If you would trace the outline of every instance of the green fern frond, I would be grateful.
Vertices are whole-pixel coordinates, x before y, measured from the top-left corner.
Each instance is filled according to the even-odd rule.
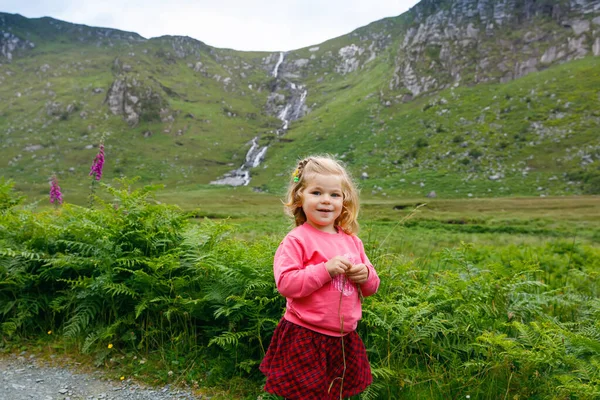
[[[43,258],[43,254],[35,252],[24,250],[19,251],[8,248],[0,249],[0,256],[5,257],[16,258],[20,258],[26,260],[40,260]]]
[[[139,296],[135,291],[129,288],[125,284],[121,283],[105,282],[102,285],[103,289],[113,298],[117,296],[124,295],[128,296],[135,299]]]
[[[77,306],[72,317],[66,322],[64,329],[64,336],[68,338],[75,338],[80,334],[87,330],[96,316],[102,308],[99,300],[94,298],[85,298],[81,304]]]
[[[148,308],[148,302],[147,300],[143,300],[135,306],[135,319],[138,319],[141,314]]]
[[[83,345],[81,350],[83,354],[88,354],[90,351],[91,347],[103,337],[106,331],[106,329],[96,329],[88,334],[84,341]]]
[[[121,270],[129,271],[133,273],[132,267],[133,268],[137,266],[142,266],[147,264],[150,258],[143,256],[134,256],[128,255],[128,256],[115,259],[114,261],[114,265],[123,266],[129,269],[121,268]]]
[[[240,340],[254,335],[254,333],[250,331],[246,331],[242,332],[226,332],[216,337],[212,338],[209,342],[209,347],[215,344],[225,349],[229,349],[238,345]]]
[[[98,248],[96,244],[93,244],[75,241],[67,240],[61,239],[63,240],[57,240],[57,243],[65,245],[68,250],[77,254],[81,256],[90,257],[98,254]]]
[[[0,314],[4,315],[8,315],[15,306],[17,304],[17,300],[12,300],[14,301],[5,301],[2,305],[0,309]]]
[[[61,312],[68,308],[69,307],[72,300],[72,299],[64,295],[62,296],[58,296],[52,300],[49,304],[49,308],[54,312]]]

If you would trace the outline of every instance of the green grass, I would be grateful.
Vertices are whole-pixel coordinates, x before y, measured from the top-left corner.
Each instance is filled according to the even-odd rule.
[[[262,378],[256,368],[284,304],[272,285],[272,259],[275,248],[290,227],[290,220],[283,215],[280,197],[243,188],[223,188],[190,184],[185,191],[164,189],[153,195],[126,185],[100,189],[92,210],[65,203],[62,208],[32,207],[11,190],[11,183],[1,182],[0,193],[0,299],[13,306],[0,310],[0,352],[23,351],[74,357],[87,368],[102,368],[111,378],[130,377],[152,384],[180,384],[217,399],[251,399],[261,394]],[[509,393],[511,397],[544,398],[553,393],[578,393],[578,398],[592,399],[596,394],[594,338],[598,290],[600,201],[595,196],[532,198],[461,199],[385,198],[362,196],[360,237],[383,282],[378,293],[364,302],[364,317],[359,327],[376,377],[366,396],[383,399],[464,397],[493,398]]]
[[[394,253],[411,254],[416,257],[426,257],[445,248],[457,246],[462,242],[473,243],[485,246],[540,245],[550,240],[565,240],[592,245],[600,239],[597,228],[600,223],[600,203],[597,196],[497,198],[460,199],[445,200],[439,199],[367,196],[363,194],[360,214],[361,236],[368,237],[374,244],[382,242]],[[237,226],[237,232],[242,238],[251,239],[267,234],[282,237],[290,227],[291,221],[283,214],[282,197],[266,193],[257,193],[248,188],[218,188],[207,186],[178,192],[162,191],[157,198],[162,202],[179,205],[183,210],[193,210],[198,217],[229,221]],[[421,204],[425,204],[408,221],[400,222]]]
[[[486,197],[501,197],[513,195],[568,195],[582,192],[583,182],[569,182],[564,172],[579,170],[581,158],[571,153],[577,148],[586,148],[593,153],[598,147],[597,89],[600,85],[599,61],[596,57],[558,66],[505,84],[485,84],[442,91],[431,98],[421,98],[411,103],[380,107],[377,97],[364,100],[366,94],[377,89],[377,69],[370,71],[373,81],[362,80],[328,100],[327,107],[316,110],[293,128],[284,141],[274,146],[274,159],[267,160],[266,170],[259,170],[255,181],[275,190],[279,186],[266,184],[277,171],[272,166],[288,165],[299,156],[319,152],[334,153],[347,160],[356,176],[366,172],[370,178],[362,184],[365,190],[382,187],[381,193],[409,196],[424,196],[432,190],[445,198]],[[491,180],[499,172],[502,179]],[[595,171],[594,167],[588,166],[586,170]]]
[[[270,146],[264,164],[252,171],[252,185],[275,194],[280,193],[297,158],[314,153],[333,153],[344,159],[357,177],[367,172],[369,178],[363,182],[363,193],[384,199],[388,196],[423,197],[433,190],[443,199],[476,197],[551,196],[599,193],[600,173],[595,164],[586,162],[584,156],[597,159],[600,79],[598,56],[560,64],[503,84],[474,82],[468,70],[458,87],[426,93],[408,102],[401,102],[408,89],[389,86],[402,55],[397,50],[416,17],[414,10],[400,16],[379,21],[350,34],[286,54],[288,66],[300,59],[308,60],[307,66],[291,71],[296,75],[284,79],[307,87],[306,105],[311,111],[293,124],[282,138],[274,134],[282,123],[264,110],[272,89],[287,82],[270,77],[273,66],[264,63],[278,54],[215,49],[193,39],[166,37],[143,41],[112,37],[97,40],[97,28],[79,27],[63,23],[60,33],[49,24],[49,19],[30,20],[7,16],[15,34],[30,37],[36,44],[34,50],[16,53],[13,62],[0,64],[0,97],[3,105],[0,109],[0,166],[5,176],[15,179],[20,190],[33,197],[44,192],[50,174],[56,173],[73,201],[86,198],[86,173],[96,150],[84,148],[106,137],[107,156],[106,179],[137,175],[146,183],[163,183],[171,190],[185,191],[188,186],[204,185],[242,164],[251,139],[259,135],[261,144]],[[105,102],[106,92],[115,79],[126,79],[135,95],[142,96],[150,91],[160,97],[160,103],[143,105],[145,119],[132,128],[118,115],[112,115]],[[498,30],[498,37],[481,43],[481,51],[489,56],[490,66],[504,58],[510,66],[529,54],[509,54],[498,45],[500,38],[518,44],[529,27],[513,26]],[[344,75],[335,72],[340,48],[354,44],[365,49],[359,56],[360,68]],[[424,49],[423,58],[415,68],[444,82],[447,72],[441,67],[437,46]],[[542,15],[535,20],[539,30],[546,32],[558,41],[564,39],[564,29]],[[378,57],[369,62],[371,43]],[[42,145],[42,150],[25,150],[30,145]],[[193,70],[197,62],[203,63],[200,71]],[[95,88],[105,89],[103,93],[93,94]],[[68,114],[69,104],[76,110]],[[284,88],[278,93],[289,96]],[[57,103],[53,113],[50,103]]]

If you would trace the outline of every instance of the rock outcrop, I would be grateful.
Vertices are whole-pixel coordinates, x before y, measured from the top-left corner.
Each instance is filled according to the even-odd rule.
[[[12,61],[14,53],[19,51],[31,49],[35,47],[34,43],[27,40],[23,40],[16,36],[10,32],[4,31],[0,29],[0,60],[3,58],[10,62]]]
[[[564,62],[584,57],[591,52],[598,56],[600,31],[592,26],[596,24],[600,10],[600,2],[588,0],[574,0],[559,3],[509,0],[496,1],[484,0],[462,0],[441,2],[432,0],[424,0],[409,11],[413,21],[406,30],[397,51],[394,75],[389,84],[389,90],[406,90],[414,96],[433,90],[438,90],[458,84],[472,84],[491,81],[506,82],[539,70],[557,62]]]
[[[126,77],[120,77],[115,79],[107,92],[105,101],[113,115],[122,115],[125,121],[131,126],[135,126],[139,123],[140,119],[151,121],[160,119],[160,114],[163,102],[161,97],[151,86],[145,85],[135,79],[130,79]]]

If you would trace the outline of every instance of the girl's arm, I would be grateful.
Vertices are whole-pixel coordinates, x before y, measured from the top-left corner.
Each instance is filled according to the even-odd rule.
[[[307,296],[327,283],[331,281],[331,277],[324,263],[304,266],[303,259],[304,250],[301,243],[294,237],[287,236],[282,242],[277,250],[274,260],[274,275],[278,291],[284,296],[290,298],[298,298]]]

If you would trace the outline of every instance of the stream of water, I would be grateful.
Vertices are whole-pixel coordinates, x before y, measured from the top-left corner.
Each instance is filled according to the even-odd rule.
[[[238,168],[225,174],[225,175],[217,180],[211,182],[211,184],[219,185],[242,186],[246,186],[251,182],[250,169],[258,167],[264,159],[268,146],[259,146],[259,136],[255,136],[250,143],[250,148],[247,153],[243,164]],[[307,90],[301,85],[297,85],[293,83],[288,83],[291,94],[287,103],[277,116],[282,122],[282,127],[277,130],[278,135],[283,135],[289,127],[290,122],[301,117],[305,101],[307,94]],[[278,79],[280,65],[283,63],[286,54],[282,52],[272,72],[272,76]]]

